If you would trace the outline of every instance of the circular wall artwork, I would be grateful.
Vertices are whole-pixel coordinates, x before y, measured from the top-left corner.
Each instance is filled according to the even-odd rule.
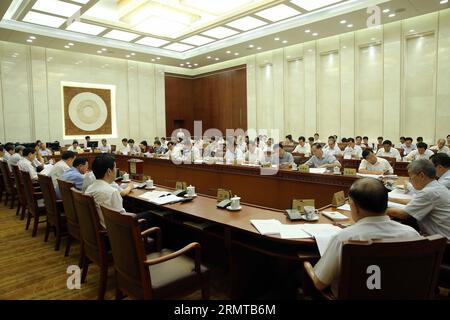
[[[87,131],[94,131],[102,127],[105,123],[107,119],[108,115],[107,107],[105,103],[101,97],[93,93],[89,92],[84,92],[79,94],[78,94],[71,100],[68,108],[70,120],[80,129]]]

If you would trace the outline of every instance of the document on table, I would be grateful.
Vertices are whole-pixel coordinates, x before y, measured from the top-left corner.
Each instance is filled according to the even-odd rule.
[[[351,208],[349,204],[345,204],[341,206],[336,209],[347,211],[351,211]]]
[[[405,205],[389,201],[388,202],[388,208],[396,208],[403,209],[407,206]]]
[[[322,214],[323,215],[330,219],[334,221],[339,221],[346,220],[350,219],[345,215],[341,214],[340,212],[332,211],[323,211]]]
[[[270,235],[279,234],[280,232],[281,222],[275,219],[268,219],[266,220],[250,220],[251,224],[263,235]]]
[[[53,166],[52,164],[46,164],[45,163],[44,168],[40,173],[41,174],[47,176],[49,175],[51,170],[52,170]]]
[[[303,232],[304,231],[314,237],[321,256],[323,255],[327,248],[330,240],[334,236],[342,230],[342,229],[336,226],[329,224],[306,224],[302,225]]]
[[[164,197],[172,194],[170,192],[160,191],[154,191],[150,192],[146,192],[138,197],[146,200],[149,201],[151,201],[157,199],[161,197]]]
[[[283,239],[298,239],[311,238],[313,237],[302,229],[302,225],[299,224],[287,225],[282,224],[280,227],[280,237]]]
[[[383,177],[383,175],[373,174],[367,174],[357,173],[357,176],[361,177],[365,177],[378,179]]]
[[[403,190],[398,189],[394,189],[394,190],[388,193],[389,198],[392,199],[392,198],[399,199],[411,200],[414,197],[410,194],[406,194]]]
[[[309,171],[310,173],[321,174],[325,173],[327,170],[327,168],[310,168]]]
[[[158,205],[163,205],[171,203],[175,203],[180,201],[184,199],[184,198],[179,197],[171,194],[172,195],[169,195],[150,200],[150,202],[155,204]]]

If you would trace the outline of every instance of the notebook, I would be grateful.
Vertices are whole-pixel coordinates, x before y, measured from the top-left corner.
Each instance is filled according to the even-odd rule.
[[[333,211],[323,211],[322,214],[323,215],[330,219],[334,221],[339,221],[348,220],[349,218],[345,215],[339,212]]]
[[[257,229],[260,234],[264,235],[268,235],[279,234],[280,232],[281,222],[277,220],[273,219],[270,219],[266,220],[250,220],[251,224]]]

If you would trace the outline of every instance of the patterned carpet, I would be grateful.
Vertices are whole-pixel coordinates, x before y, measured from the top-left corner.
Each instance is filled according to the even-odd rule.
[[[31,238],[31,230],[25,231],[25,222],[15,216],[15,211],[7,208],[1,203],[0,208],[0,300],[29,300],[33,299],[40,300],[95,300],[97,296],[99,273],[98,267],[92,264],[89,268],[86,283],[82,284],[80,290],[69,290],[66,283],[69,276],[66,272],[69,265],[78,265],[79,244],[74,244],[69,257],[64,257],[65,243],[64,238],[60,251],[54,251],[54,239],[51,234],[48,244],[44,242],[45,224],[40,224],[38,233],[35,238]],[[222,285],[211,283],[211,299],[226,299]],[[109,269],[108,288],[104,299],[114,299],[114,285],[113,268]],[[201,293],[198,291],[182,299],[201,299]]]

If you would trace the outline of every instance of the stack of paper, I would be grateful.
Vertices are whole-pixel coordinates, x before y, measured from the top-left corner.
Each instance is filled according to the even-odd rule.
[[[251,224],[263,235],[267,235],[278,234],[280,233],[281,222],[277,220],[273,219],[270,219],[266,220],[250,220]]]
[[[335,211],[323,211],[322,214],[330,219],[334,221],[339,221],[346,220],[350,219],[347,216]]]
[[[389,201],[388,202],[388,208],[394,208],[403,209],[407,206],[405,205]]]
[[[167,196],[172,194],[170,192],[162,191],[153,191],[149,192],[146,192],[138,197],[149,201],[162,197]]]
[[[327,168],[310,168],[309,171],[311,173],[322,174],[326,172],[327,170]]]
[[[383,175],[373,174],[367,174],[357,173],[357,176],[361,177],[365,177],[379,179],[383,177]]]
[[[394,190],[388,193],[388,195],[390,199],[394,199],[392,198],[399,199],[403,199],[410,200],[414,197],[410,194],[406,194],[403,190],[397,189]]]
[[[175,203],[185,199],[174,195],[168,195],[166,196],[165,196],[151,200],[149,201],[157,205],[163,205],[171,203]]]
[[[306,224],[302,226],[303,230],[315,238],[321,257],[325,252],[332,237],[339,233],[342,229],[336,226],[329,224]]]
[[[336,209],[347,211],[351,211],[351,208],[349,204],[345,204],[341,206]]]
[[[282,224],[280,227],[280,237],[283,239],[296,239],[311,238],[311,235],[307,233],[302,229],[302,225],[297,224],[291,225],[286,225]]]
[[[46,164],[45,163],[44,168],[40,173],[41,174],[47,176],[49,175],[51,170],[52,170],[53,166],[52,164]]]

